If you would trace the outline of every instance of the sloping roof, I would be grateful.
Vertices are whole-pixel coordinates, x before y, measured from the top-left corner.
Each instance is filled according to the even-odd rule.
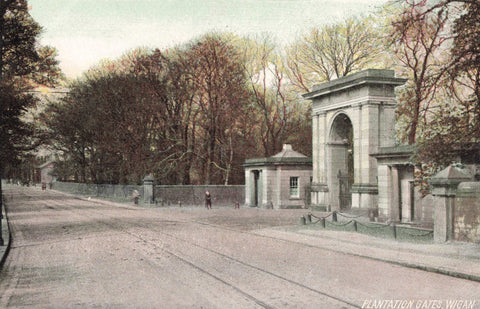
[[[282,151],[271,157],[276,158],[306,158],[307,156],[293,150],[292,146],[288,144],[284,144]]]
[[[473,180],[473,176],[471,174],[469,170],[457,165],[451,165],[441,171],[431,178],[431,183],[439,185],[440,184],[452,184],[459,183],[464,181]]]
[[[250,159],[246,160],[243,166],[246,167],[251,166],[274,165],[303,165],[312,166],[312,159],[300,153],[293,150],[290,144],[284,144],[282,151],[272,156],[265,158],[258,158]]]

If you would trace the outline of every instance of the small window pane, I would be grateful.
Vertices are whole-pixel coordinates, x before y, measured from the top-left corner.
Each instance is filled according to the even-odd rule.
[[[293,197],[299,197],[298,179],[298,177],[290,177],[290,196]]]

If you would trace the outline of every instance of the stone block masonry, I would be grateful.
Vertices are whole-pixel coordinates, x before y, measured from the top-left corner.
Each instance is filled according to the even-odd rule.
[[[455,206],[453,216],[453,234],[455,240],[480,243],[480,183],[476,182],[464,182],[459,185],[455,202]]]
[[[233,208],[236,202],[243,204],[245,200],[245,185],[232,185],[228,186],[222,185],[157,185],[155,188],[155,199],[157,204],[170,205],[182,203],[182,205],[193,206],[203,206],[205,202],[205,192],[209,191],[212,197],[212,207],[221,206],[232,206]]]

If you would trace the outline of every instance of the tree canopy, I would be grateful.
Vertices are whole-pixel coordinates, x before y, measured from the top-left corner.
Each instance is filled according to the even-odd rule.
[[[290,81],[304,92],[310,91],[312,85],[342,77],[366,68],[372,68],[382,65],[382,43],[380,34],[375,26],[376,22],[371,16],[363,18],[349,18],[340,23],[323,26],[322,28],[314,28],[287,48],[287,55],[286,64]]]
[[[25,122],[22,117],[28,108],[35,106],[37,100],[30,92],[39,85],[54,86],[61,75],[56,58],[56,50],[48,46],[44,47],[38,45],[38,37],[41,32],[41,28],[28,13],[27,0],[0,0],[0,133],[0,155],[1,169],[19,164],[27,151],[33,149],[39,142],[33,133],[33,124]]]
[[[473,158],[478,158],[478,145],[480,141],[479,110],[480,97],[479,78],[479,39],[478,30],[480,26],[479,2],[467,0],[448,0],[432,2],[431,1],[397,1],[401,10],[392,23],[391,37],[395,45],[398,58],[403,66],[399,70],[410,80],[399,98],[400,106],[397,111],[399,122],[405,126],[398,131],[405,132],[402,139],[411,144],[415,143],[417,150],[415,161],[417,165],[417,180],[423,189],[428,190],[428,179],[442,167],[459,160],[468,163]]]
[[[442,146],[471,149],[480,139],[479,109],[480,88],[479,75],[479,5],[477,1],[466,0],[420,1],[395,1],[388,2],[394,11],[385,8],[377,17],[357,17],[310,30],[283,49],[270,36],[242,37],[227,33],[209,33],[189,42],[167,50],[151,49],[136,49],[115,60],[105,60],[69,84],[69,93],[51,105],[43,116],[50,143],[63,154],[56,167],[60,175],[80,181],[122,183],[138,182],[147,174],[153,173],[158,183],[180,184],[211,183],[221,184],[244,183],[242,164],[246,158],[274,155],[285,142],[307,155],[311,155],[311,107],[300,97],[314,85],[369,68],[392,68],[409,82],[398,92],[397,125],[399,142],[418,145],[416,158],[422,180],[441,165],[456,159],[456,154],[440,150]],[[12,33],[2,48],[5,65],[2,96],[12,105],[1,114],[8,115],[2,138],[8,137],[13,150],[36,143],[32,140],[20,140],[32,130],[20,117],[26,108],[35,104],[35,100],[27,91],[36,85],[53,85],[60,75],[55,58],[55,50],[48,47],[35,49],[34,38],[42,30],[28,15],[24,1],[3,1],[10,5],[3,15],[5,19],[3,33]]]

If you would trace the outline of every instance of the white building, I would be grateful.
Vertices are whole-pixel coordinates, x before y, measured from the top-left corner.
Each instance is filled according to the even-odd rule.
[[[291,145],[285,144],[281,152],[271,157],[246,160],[244,164],[246,188],[245,197],[245,206],[254,207],[280,209],[287,208],[304,208],[309,202],[310,185],[312,173],[312,160],[304,155],[293,150]]]

